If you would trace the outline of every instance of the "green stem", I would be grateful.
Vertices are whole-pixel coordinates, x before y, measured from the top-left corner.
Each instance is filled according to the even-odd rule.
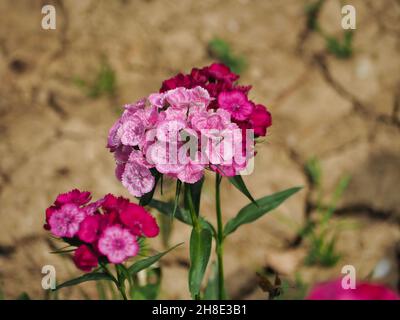
[[[216,181],[215,185],[216,191],[215,191],[217,223],[216,251],[218,264],[218,296],[219,300],[223,300],[226,298],[224,282],[224,278],[223,255],[223,243],[224,239],[223,230],[222,214],[221,210],[220,193],[220,184],[222,177],[216,172]]]
[[[121,295],[124,300],[128,300],[125,290],[126,290],[124,282],[124,278],[120,269],[118,266],[119,265],[115,265],[116,270],[117,274],[117,279],[118,279],[117,283],[117,287]]]
[[[104,263],[100,263],[100,265],[104,272],[108,274],[111,278],[117,288],[124,300],[128,300],[124,289],[125,288],[121,287],[120,279],[120,274],[118,269],[116,265],[117,277],[119,279],[116,279],[112,273],[112,272],[109,271],[107,267]]]
[[[188,202],[189,210],[191,217],[193,227],[197,230],[195,231],[200,231],[200,226],[199,219],[196,213],[196,210],[195,210],[192,198],[190,187],[187,183],[185,186],[185,190]]]
[[[200,232],[201,230],[200,222],[193,204],[192,194],[191,193],[190,186],[189,184],[185,184],[185,188],[184,192],[186,193],[186,196],[188,203],[189,210],[191,217],[193,229],[197,232]],[[196,294],[194,298],[195,300],[199,300],[201,299],[199,294]]]

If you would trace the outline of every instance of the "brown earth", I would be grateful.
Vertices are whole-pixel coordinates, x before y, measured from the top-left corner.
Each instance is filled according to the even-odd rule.
[[[202,66],[212,62],[206,50],[208,41],[217,36],[225,40],[249,62],[240,82],[253,84],[251,97],[270,107],[274,122],[265,143],[259,147],[254,174],[245,179],[255,198],[292,186],[302,185],[306,188],[270,215],[251,225],[244,226],[227,241],[225,258],[227,286],[230,296],[238,298],[267,298],[256,284],[255,272],[266,267],[272,268],[291,281],[298,274],[309,284],[339,276],[343,264],[355,265],[359,279],[366,278],[381,260],[390,261],[390,272],[382,281],[394,287],[399,280],[400,208],[399,186],[400,174],[400,3],[394,0],[377,1],[355,0],[351,2],[357,8],[357,29],[355,33],[353,58],[341,60],[326,52],[322,38],[316,33],[305,31],[305,0],[169,1],[97,1],[93,0],[59,1],[2,0],[0,4],[0,153],[0,277],[5,297],[14,298],[25,290],[33,298],[40,299],[46,297],[41,285],[41,267],[47,264],[55,265],[59,282],[79,274],[68,257],[49,254],[56,244],[42,228],[44,211],[57,194],[76,187],[93,191],[95,198],[109,192],[130,197],[114,176],[114,161],[104,146],[108,130],[118,116],[121,106],[157,90],[162,80],[194,66]],[[334,268],[307,267],[301,262],[308,248],[306,242],[294,248],[287,245],[295,239],[297,229],[313,211],[315,193],[304,170],[305,161],[315,156],[320,159],[324,175],[323,186],[326,197],[331,196],[337,182],[346,173],[352,177],[349,188],[340,202],[332,227],[343,222],[353,225],[339,233],[337,246],[342,258]],[[186,242],[163,260],[162,298],[187,298],[188,227],[176,223],[170,243]],[[73,82],[76,76],[88,81],[94,78],[104,57],[116,72],[117,88],[114,95],[91,98]],[[334,35],[340,34],[340,1],[327,0],[319,17],[322,27]],[[233,216],[248,201],[230,185],[224,184],[222,197],[224,220]],[[57,10],[57,30],[41,30],[41,6],[52,2]],[[210,176],[203,197],[202,212],[213,221],[213,183]],[[98,297],[91,285],[82,285],[80,289],[64,290],[59,295],[64,298]],[[151,245],[156,249],[164,249],[158,240]]]

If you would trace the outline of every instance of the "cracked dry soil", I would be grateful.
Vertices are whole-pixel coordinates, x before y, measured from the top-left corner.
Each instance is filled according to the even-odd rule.
[[[40,29],[42,1],[4,0],[0,2],[0,153],[0,282],[6,298],[14,298],[24,290],[37,300],[46,296],[41,287],[41,267],[46,264],[55,265],[59,282],[79,274],[69,257],[48,254],[59,244],[51,240],[42,228],[45,209],[58,193],[76,187],[93,191],[95,198],[109,192],[129,196],[114,177],[113,159],[105,148],[106,135],[124,103],[131,102],[157,89],[163,79],[196,66],[206,65],[212,61],[207,54],[207,42],[218,35],[249,61],[240,82],[253,84],[252,97],[268,106],[273,115],[273,124],[265,143],[259,147],[254,174],[244,179],[255,198],[295,185],[303,185],[304,189],[273,213],[252,225],[244,226],[227,241],[225,252],[227,286],[230,296],[241,299],[267,298],[258,287],[255,272],[263,268],[273,269],[292,281],[298,273],[309,284],[340,276],[341,267],[346,264],[355,265],[359,278],[365,278],[383,258],[390,262],[390,271],[382,281],[393,287],[399,284],[400,218],[399,180],[400,176],[400,6],[397,0],[374,1],[351,1],[357,10],[357,28],[354,41],[354,54],[349,60],[340,60],[326,52],[322,38],[306,28],[305,0],[170,1],[152,0],[97,1],[93,0],[67,1],[45,1],[57,7],[57,30],[49,31]],[[312,157],[320,159],[324,177],[323,181],[324,195],[328,200],[341,176],[348,173],[352,178],[348,189],[338,206],[331,228],[344,221],[354,226],[339,232],[337,245],[343,259],[333,268],[307,267],[302,263],[308,243],[296,242],[296,229],[315,213],[316,196],[304,169],[305,162]],[[174,251],[162,261],[163,275],[161,298],[189,298],[187,290],[188,246],[189,229],[175,223],[170,244],[186,241],[185,245]],[[91,99],[74,82],[75,77],[92,80],[105,56],[116,73],[118,86],[114,95]],[[339,1],[327,0],[319,14],[320,24],[335,36],[341,33]],[[225,183],[222,196],[224,220],[233,216],[248,201]],[[62,298],[98,297],[94,286],[90,284],[59,292]],[[213,183],[207,181],[201,211],[214,222]],[[156,250],[163,250],[161,242],[157,240],[151,243]]]

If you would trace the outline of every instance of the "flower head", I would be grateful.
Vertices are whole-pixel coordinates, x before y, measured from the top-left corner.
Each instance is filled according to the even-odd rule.
[[[98,265],[98,258],[96,254],[86,245],[83,244],[77,248],[74,255],[73,260],[76,266],[83,271],[88,272],[90,271]]]
[[[127,258],[135,256],[139,250],[139,246],[134,235],[126,229],[123,228],[117,225],[106,228],[99,240],[98,244],[98,248],[101,253],[107,256],[108,260],[112,263],[118,264],[124,262]]]
[[[120,218],[122,222],[134,235],[139,236],[152,237],[156,237],[159,233],[159,228],[154,217],[142,207],[131,202],[128,207],[120,213]]]
[[[238,90],[233,91],[223,92],[219,94],[218,99],[218,103],[221,108],[227,110],[235,120],[242,121],[247,120],[253,112],[254,104],[248,100],[246,96],[243,92]]]
[[[84,271],[89,271],[98,265],[98,258],[113,263],[120,263],[124,261],[129,257],[136,255],[139,249],[137,239],[143,237],[156,237],[159,233],[159,228],[155,219],[142,207],[136,204],[132,203],[127,199],[122,197],[117,197],[111,194],[107,194],[102,198],[96,201],[90,203],[86,203],[80,206],[74,203],[67,203],[59,205],[55,203],[46,210],[46,222],[45,229],[49,230],[53,235],[63,238],[67,243],[77,245],[78,247],[75,252],[74,261],[77,267]],[[78,194],[78,192],[73,192],[73,194]]]
[[[86,215],[85,211],[81,209],[75,204],[71,203],[63,204],[60,209],[54,211],[51,215],[49,219],[49,223],[51,232],[55,235],[59,237],[66,237],[71,238],[75,236],[79,229],[80,224],[84,219]]]

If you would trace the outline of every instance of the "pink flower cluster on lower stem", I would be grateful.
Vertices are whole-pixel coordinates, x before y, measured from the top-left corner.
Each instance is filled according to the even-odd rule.
[[[92,194],[75,189],[67,193],[60,194],[56,199],[53,205],[46,210],[46,223],[43,228],[50,231],[54,236],[62,238],[68,243],[79,244],[73,259],[77,267],[84,271],[90,271],[98,265],[99,259],[105,259],[109,262],[118,264],[138,254],[139,249],[138,238],[143,237],[154,237],[158,235],[159,229],[155,219],[142,207],[131,202],[127,199],[109,194],[99,200],[90,203]]]
[[[361,282],[356,284],[356,288],[352,289],[344,289],[342,286],[342,279],[335,280],[319,284],[314,287],[309,294],[307,298],[309,300],[399,300],[399,295],[390,289],[380,284]]]

